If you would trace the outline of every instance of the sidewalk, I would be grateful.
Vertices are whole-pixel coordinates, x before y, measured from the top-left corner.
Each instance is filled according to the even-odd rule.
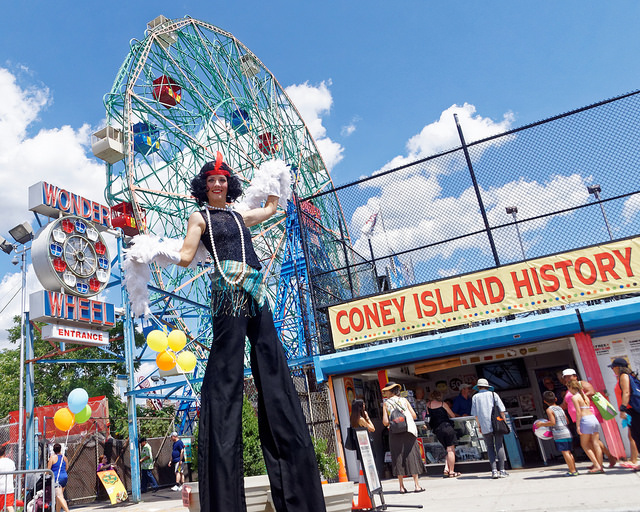
[[[476,512],[545,512],[623,512],[640,511],[640,474],[624,468],[608,469],[606,474],[591,475],[586,473],[588,463],[577,465],[581,475],[577,477],[564,477],[566,466],[562,465],[531,469],[513,470],[507,479],[491,480],[487,473],[471,473],[455,479],[445,479],[438,477],[421,477],[421,484],[427,491],[423,493],[399,494],[397,479],[383,481],[384,498],[387,505],[393,505],[392,510],[412,510],[401,505],[423,505],[423,511]],[[185,512],[179,493],[165,490],[152,495],[144,494],[144,501],[137,504],[127,503],[113,507],[104,502],[98,505],[72,507],[72,511],[85,512],[118,509],[128,512]],[[405,480],[406,488],[411,491],[413,484],[411,477]],[[358,486],[354,483],[354,495]]]

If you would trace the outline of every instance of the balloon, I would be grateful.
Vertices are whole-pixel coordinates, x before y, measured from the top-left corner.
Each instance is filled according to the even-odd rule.
[[[63,408],[56,411],[54,415],[54,423],[57,428],[62,431],[67,431],[71,429],[75,422],[75,418],[73,413],[67,408]]]
[[[87,404],[84,409],[75,415],[75,422],[78,424],[82,424],[89,420],[91,416],[92,412],[91,407]]]
[[[169,333],[168,338],[168,342],[169,348],[175,352],[179,352],[185,347],[187,339],[185,333],[180,330],[174,330]]]
[[[187,373],[191,372],[195,368],[197,361],[195,354],[189,351],[185,351],[178,354],[177,359],[177,363],[180,368],[183,372]]]
[[[538,426],[539,423],[547,421],[540,419],[534,422],[533,427],[534,434],[539,438],[544,440],[545,439],[552,439],[553,435],[550,427],[542,426]]]
[[[74,414],[76,414],[80,412],[84,409],[88,402],[88,393],[84,389],[80,388],[76,388],[69,393],[67,402],[69,410]]]
[[[158,354],[156,358],[156,362],[159,369],[166,371],[170,370],[175,367],[176,362],[174,354],[164,351]]]
[[[158,352],[162,352],[166,349],[168,344],[167,335],[163,331],[159,330],[152,330],[147,336],[147,344],[152,351]]]

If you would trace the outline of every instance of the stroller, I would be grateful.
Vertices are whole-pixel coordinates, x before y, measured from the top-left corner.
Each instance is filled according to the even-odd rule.
[[[37,480],[33,489],[28,491],[27,496],[25,509],[25,512],[43,512],[50,509],[51,502],[53,497],[51,490],[51,482],[52,478],[51,475],[43,475]],[[33,495],[29,497],[30,493]]]

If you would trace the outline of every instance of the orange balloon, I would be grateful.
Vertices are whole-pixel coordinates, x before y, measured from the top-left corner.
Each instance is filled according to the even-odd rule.
[[[156,361],[158,368],[164,371],[168,371],[175,367],[176,363],[174,354],[166,351],[164,351],[157,354]]]
[[[75,422],[75,417],[73,413],[67,408],[63,408],[56,411],[54,415],[54,423],[57,428],[62,431],[66,431],[70,430],[73,426]]]

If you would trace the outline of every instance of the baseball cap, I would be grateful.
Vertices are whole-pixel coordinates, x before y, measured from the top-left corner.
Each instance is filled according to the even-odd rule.
[[[571,369],[572,368],[567,368],[562,372],[562,376],[564,377],[573,375],[577,375],[575,370]]]
[[[464,383],[459,386],[460,391],[461,390],[464,389],[471,388],[471,385],[469,384]]]
[[[171,434],[171,436],[173,436],[178,437],[178,433],[175,431],[174,430]]]
[[[608,366],[609,368],[618,367],[628,367],[628,362],[623,358],[618,357],[620,358],[615,358]]]

